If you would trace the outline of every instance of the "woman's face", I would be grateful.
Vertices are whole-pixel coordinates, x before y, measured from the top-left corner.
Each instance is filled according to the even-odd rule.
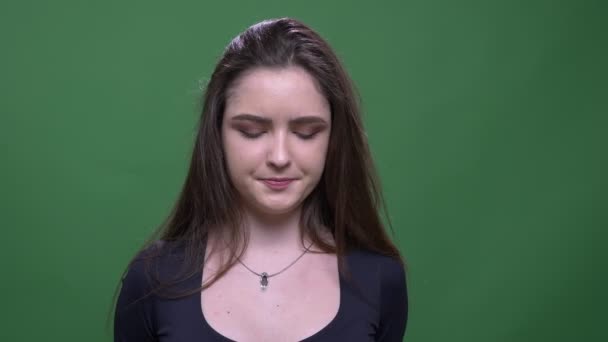
[[[324,168],[331,127],[331,113],[327,100],[317,88],[315,81],[303,68],[291,66],[283,68],[256,68],[247,72],[239,78],[233,86],[227,100],[222,125],[222,137],[229,175],[247,209],[266,214],[284,214],[299,208],[303,201],[312,191],[318,183]]]

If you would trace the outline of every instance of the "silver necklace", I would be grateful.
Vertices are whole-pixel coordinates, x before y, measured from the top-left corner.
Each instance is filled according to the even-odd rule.
[[[260,278],[260,286],[263,291],[268,287],[269,283],[269,278],[277,275],[283,272],[293,265],[294,264],[308,252],[313,243],[311,241],[311,244],[306,248],[302,254],[287,266],[278,272],[277,272],[273,274],[269,274],[266,272],[258,273],[254,271],[247,266],[238,258],[237,259],[238,262],[242,264],[245,268]]]

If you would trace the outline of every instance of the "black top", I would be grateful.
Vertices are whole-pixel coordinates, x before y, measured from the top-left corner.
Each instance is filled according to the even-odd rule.
[[[337,314],[331,322],[319,331],[303,340],[307,342],[340,341],[358,342],[363,341],[378,341],[391,342],[402,341],[405,331],[408,313],[408,300],[404,268],[395,259],[363,250],[348,252],[346,259],[354,282],[350,282],[340,275],[340,304]],[[214,330],[207,322],[202,313],[200,294],[176,299],[168,299],[156,294],[147,295],[151,287],[149,279],[144,272],[144,261],[139,257],[132,265],[122,281],[122,287],[117,303],[114,320],[114,337],[116,342],[142,342],[151,341],[166,342],[191,341],[228,342],[233,341]],[[179,256],[183,254],[183,248],[177,248],[175,252],[153,259],[153,270],[162,276],[179,269]],[[194,289],[201,286],[202,266],[201,271],[178,286],[182,290]]]

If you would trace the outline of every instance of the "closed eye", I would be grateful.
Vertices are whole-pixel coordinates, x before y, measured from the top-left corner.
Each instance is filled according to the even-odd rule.
[[[240,132],[243,137],[250,139],[255,139],[259,137],[265,133],[265,131],[251,131],[243,130],[239,129],[238,131]],[[301,139],[305,140],[309,140],[314,138],[319,132],[320,131],[315,131],[317,132],[310,133],[292,132]]]
[[[243,130],[239,130],[240,133],[245,137],[249,139],[254,139],[260,137],[264,132],[265,131],[261,131],[255,132]]]
[[[306,134],[298,132],[294,132],[298,137],[302,139],[307,140],[314,138],[315,134],[316,136],[318,132],[319,131],[311,133],[310,134]]]

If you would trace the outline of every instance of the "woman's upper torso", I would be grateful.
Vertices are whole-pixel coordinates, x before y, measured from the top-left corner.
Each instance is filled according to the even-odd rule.
[[[318,327],[311,327],[306,335],[300,336],[297,329],[293,329],[292,339],[310,342],[321,341],[401,341],[405,332],[408,310],[408,303],[405,273],[402,265],[392,258],[362,250],[353,250],[345,256],[352,277],[351,282],[339,275],[336,304],[337,309],[317,320]],[[214,309],[203,305],[205,296],[214,295],[208,299],[220,305],[222,292],[214,283],[210,288],[212,294],[205,292],[177,299],[168,299],[155,294],[146,296],[152,286],[145,272],[144,261],[138,258],[131,266],[124,279],[116,308],[114,333],[116,341],[159,341],[166,342],[189,341],[209,341],[226,342],[233,341],[227,332],[217,328],[217,324],[210,324]],[[259,312],[248,310],[268,321],[259,333],[246,327],[246,323],[256,322],[252,320],[240,321],[245,330],[253,331],[247,340],[284,340],[289,327],[302,327],[297,314],[290,315],[296,310],[289,307],[278,310],[282,315],[269,315],[267,306],[261,302]],[[183,246],[177,246],[171,253],[162,255],[152,261],[152,271],[163,277],[169,277],[178,269],[183,258]],[[204,278],[202,266],[201,271],[177,285],[171,290],[184,291],[200,287]],[[230,291],[224,291],[227,312],[239,301],[231,300]],[[307,287],[301,294],[315,299],[314,294],[318,289]],[[244,340],[241,333],[231,336],[237,340]],[[275,278],[271,278],[267,291],[271,291]],[[255,286],[256,281],[253,277],[252,282],[241,286]],[[274,325],[277,335],[268,330]]]

